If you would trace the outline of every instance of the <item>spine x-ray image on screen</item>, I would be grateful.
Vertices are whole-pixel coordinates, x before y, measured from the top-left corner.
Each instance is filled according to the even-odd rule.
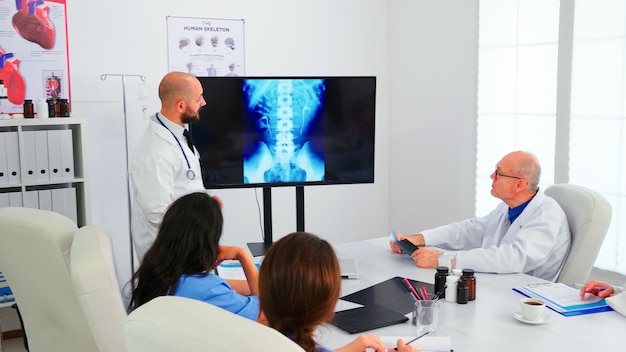
[[[199,77],[207,104],[200,112],[200,120],[190,125],[192,140],[200,154],[203,182],[206,188],[255,187],[272,187],[305,185],[374,183],[374,159],[376,78],[370,76],[326,77]]]
[[[315,136],[323,134],[323,125],[320,121],[324,103],[325,81],[321,79],[249,79],[244,81],[243,87],[247,121],[246,125],[249,129],[244,135],[244,183],[266,183],[323,181],[325,176],[323,145],[315,145],[321,141]]]

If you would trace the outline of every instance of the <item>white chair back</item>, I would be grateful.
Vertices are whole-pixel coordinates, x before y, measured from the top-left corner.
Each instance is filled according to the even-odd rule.
[[[80,303],[82,307],[95,340],[100,352],[124,352],[125,348],[123,334],[124,326],[127,316],[117,279],[110,239],[107,232],[103,227],[96,225],[86,225],[76,231],[70,253],[70,273]]]
[[[561,271],[556,281],[568,284],[583,283],[587,281],[602,244],[611,221],[612,213],[611,205],[606,198],[597,192],[582,186],[571,184],[555,184],[545,189],[545,194],[556,200],[566,214],[572,237],[571,247],[565,261]]]
[[[126,348],[128,352],[166,352],[209,351],[213,352],[244,351],[249,352],[274,351],[289,352],[304,351],[301,347],[277,331],[254,321],[244,318],[220,308],[201,301],[175,296],[160,296],[141,306],[129,314],[125,327]]]
[[[60,214],[45,210],[16,207],[0,208],[0,266],[13,292],[22,317],[30,352],[98,351],[97,347],[77,298],[69,271],[69,259],[72,240],[77,229],[76,225],[68,218]]]

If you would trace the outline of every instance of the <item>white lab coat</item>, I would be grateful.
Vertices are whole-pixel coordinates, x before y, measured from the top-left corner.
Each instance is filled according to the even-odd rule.
[[[184,128],[175,124],[160,114],[160,119],[176,136],[180,142],[180,147],[172,134],[153,117],[137,146],[131,166],[131,178],[134,198],[132,223],[132,237],[135,249],[139,262],[141,262],[145,253],[150,247],[155,239],[163,216],[169,205],[178,198],[186,194],[199,191],[206,191],[203,185],[199,159],[196,151],[190,150],[183,135]],[[192,180],[186,175],[189,169],[182,152],[184,152],[196,177]]]
[[[507,273],[524,273],[551,281],[555,281],[561,269],[571,243],[571,235],[565,214],[556,201],[539,190],[516,220],[511,225],[508,216],[508,206],[504,203],[499,204],[491,213],[484,217],[476,217],[422,232],[426,245],[456,251],[456,268],[471,268],[478,272]]]
[[[622,288],[614,286],[615,292],[613,296],[606,298],[607,304],[614,310],[626,317],[626,282]]]

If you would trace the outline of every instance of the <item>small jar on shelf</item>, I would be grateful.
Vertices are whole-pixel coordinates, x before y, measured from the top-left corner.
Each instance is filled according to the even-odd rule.
[[[31,99],[25,99],[23,103],[23,110],[24,118],[34,118],[34,107],[33,103]]]

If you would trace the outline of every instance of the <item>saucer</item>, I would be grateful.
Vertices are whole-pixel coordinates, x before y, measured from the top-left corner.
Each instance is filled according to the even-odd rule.
[[[537,320],[528,320],[523,316],[521,311],[519,311],[513,314],[514,318],[518,320],[519,321],[529,324],[542,324],[550,322],[552,319],[551,315],[546,312],[541,319]]]

